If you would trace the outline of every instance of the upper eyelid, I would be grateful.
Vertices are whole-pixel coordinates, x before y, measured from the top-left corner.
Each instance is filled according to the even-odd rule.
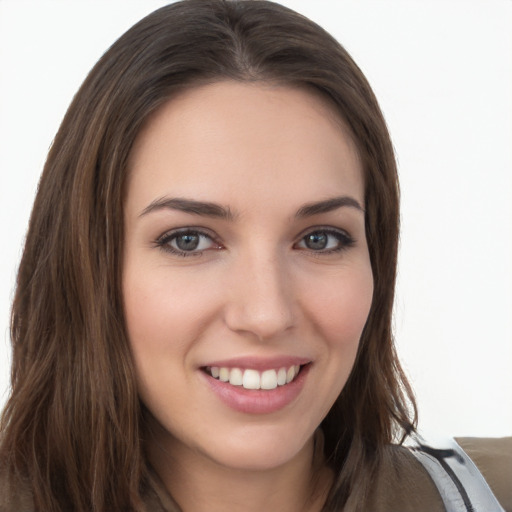
[[[296,240],[300,240],[309,234],[316,232],[339,233],[347,237],[352,239],[353,237],[349,231],[345,229],[337,227],[325,225],[317,225],[319,226],[314,226],[306,228],[297,235]]]
[[[210,238],[215,241],[217,241],[219,237],[212,231],[206,228],[190,226],[171,229],[165,231],[155,239],[158,241],[160,241],[173,236],[178,236],[179,234],[190,233],[196,233],[200,235],[206,236]]]

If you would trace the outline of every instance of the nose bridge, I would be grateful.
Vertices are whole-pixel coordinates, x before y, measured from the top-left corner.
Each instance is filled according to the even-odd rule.
[[[251,333],[261,340],[276,336],[290,328],[294,322],[292,287],[289,271],[276,250],[267,249],[260,247],[240,255],[236,260],[230,282],[231,290],[229,303],[227,304],[226,321],[231,330],[238,331],[245,331]]]

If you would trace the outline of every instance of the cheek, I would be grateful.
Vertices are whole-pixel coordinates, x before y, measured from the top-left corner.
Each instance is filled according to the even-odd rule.
[[[198,271],[193,278],[188,272],[173,272],[166,266],[155,267],[135,263],[125,265],[123,288],[125,318],[127,331],[137,376],[141,398],[148,406],[154,394],[155,383],[176,379],[181,383],[185,384],[191,373],[183,370],[193,368],[192,357],[202,333],[210,328],[218,308],[217,288],[204,286],[204,277]]]
[[[129,337],[132,347],[136,350],[138,345],[151,346],[177,350],[185,344],[188,337],[182,336],[183,332],[199,324],[201,320],[197,311],[206,311],[205,304],[209,301],[208,294],[205,289],[201,295],[192,291],[197,288],[191,285],[191,281],[163,269],[156,271],[150,269],[139,271],[128,268],[124,278],[123,289],[125,314]]]
[[[318,352],[317,366],[319,373],[314,400],[310,409],[318,408],[317,418],[321,420],[326,416],[345,386],[354,365],[362,332],[367,320],[373,298],[373,279],[370,264],[360,267],[343,269],[324,280],[315,288],[315,292],[308,295],[308,306],[303,309],[309,311],[309,324],[314,329],[313,336]]]
[[[177,371],[176,365],[186,351],[186,343],[183,335],[178,332],[184,324],[180,321],[186,313],[186,303],[176,300],[175,290],[166,286],[166,281],[153,277],[149,269],[126,267],[123,285],[124,305],[127,332],[137,376],[140,397],[150,408],[152,394],[151,390],[154,385],[155,379],[162,380],[166,374]]]
[[[187,374],[182,371],[187,362],[187,355],[195,335],[191,330],[191,326],[195,325],[191,318],[196,312],[197,307],[186,294],[178,292],[181,288],[179,279],[169,280],[164,272],[137,265],[126,266],[123,284],[124,307],[127,332],[135,367],[140,398],[151,411],[161,411],[156,415],[165,413],[166,408],[161,406],[160,401],[171,401],[173,408],[186,406],[183,392],[168,393],[174,386],[168,384],[173,375],[176,379],[171,382],[186,385]],[[179,386],[174,387],[179,391]]]
[[[373,276],[369,264],[355,272],[334,276],[314,293],[311,297],[311,305],[309,309],[312,313],[314,323],[334,349],[336,348],[356,351],[364,327],[370,310],[373,294]]]

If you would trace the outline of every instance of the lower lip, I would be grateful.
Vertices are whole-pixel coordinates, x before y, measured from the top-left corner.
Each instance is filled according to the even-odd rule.
[[[210,387],[223,403],[236,411],[248,414],[269,414],[283,409],[294,401],[300,393],[304,385],[311,364],[302,367],[300,372],[294,380],[288,384],[276,388],[272,390],[248,390],[240,386],[234,386],[216,379],[204,372],[203,373]]]

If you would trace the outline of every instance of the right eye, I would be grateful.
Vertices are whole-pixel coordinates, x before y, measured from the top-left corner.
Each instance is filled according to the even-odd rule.
[[[182,256],[200,256],[205,250],[217,249],[221,248],[220,244],[216,243],[210,235],[201,231],[192,229],[183,229],[175,231],[169,232],[165,234],[157,240],[156,245],[165,251]]]
[[[343,251],[354,245],[354,240],[344,231],[337,229],[320,227],[304,235],[296,245],[297,248],[304,249],[320,254],[329,254]]]

